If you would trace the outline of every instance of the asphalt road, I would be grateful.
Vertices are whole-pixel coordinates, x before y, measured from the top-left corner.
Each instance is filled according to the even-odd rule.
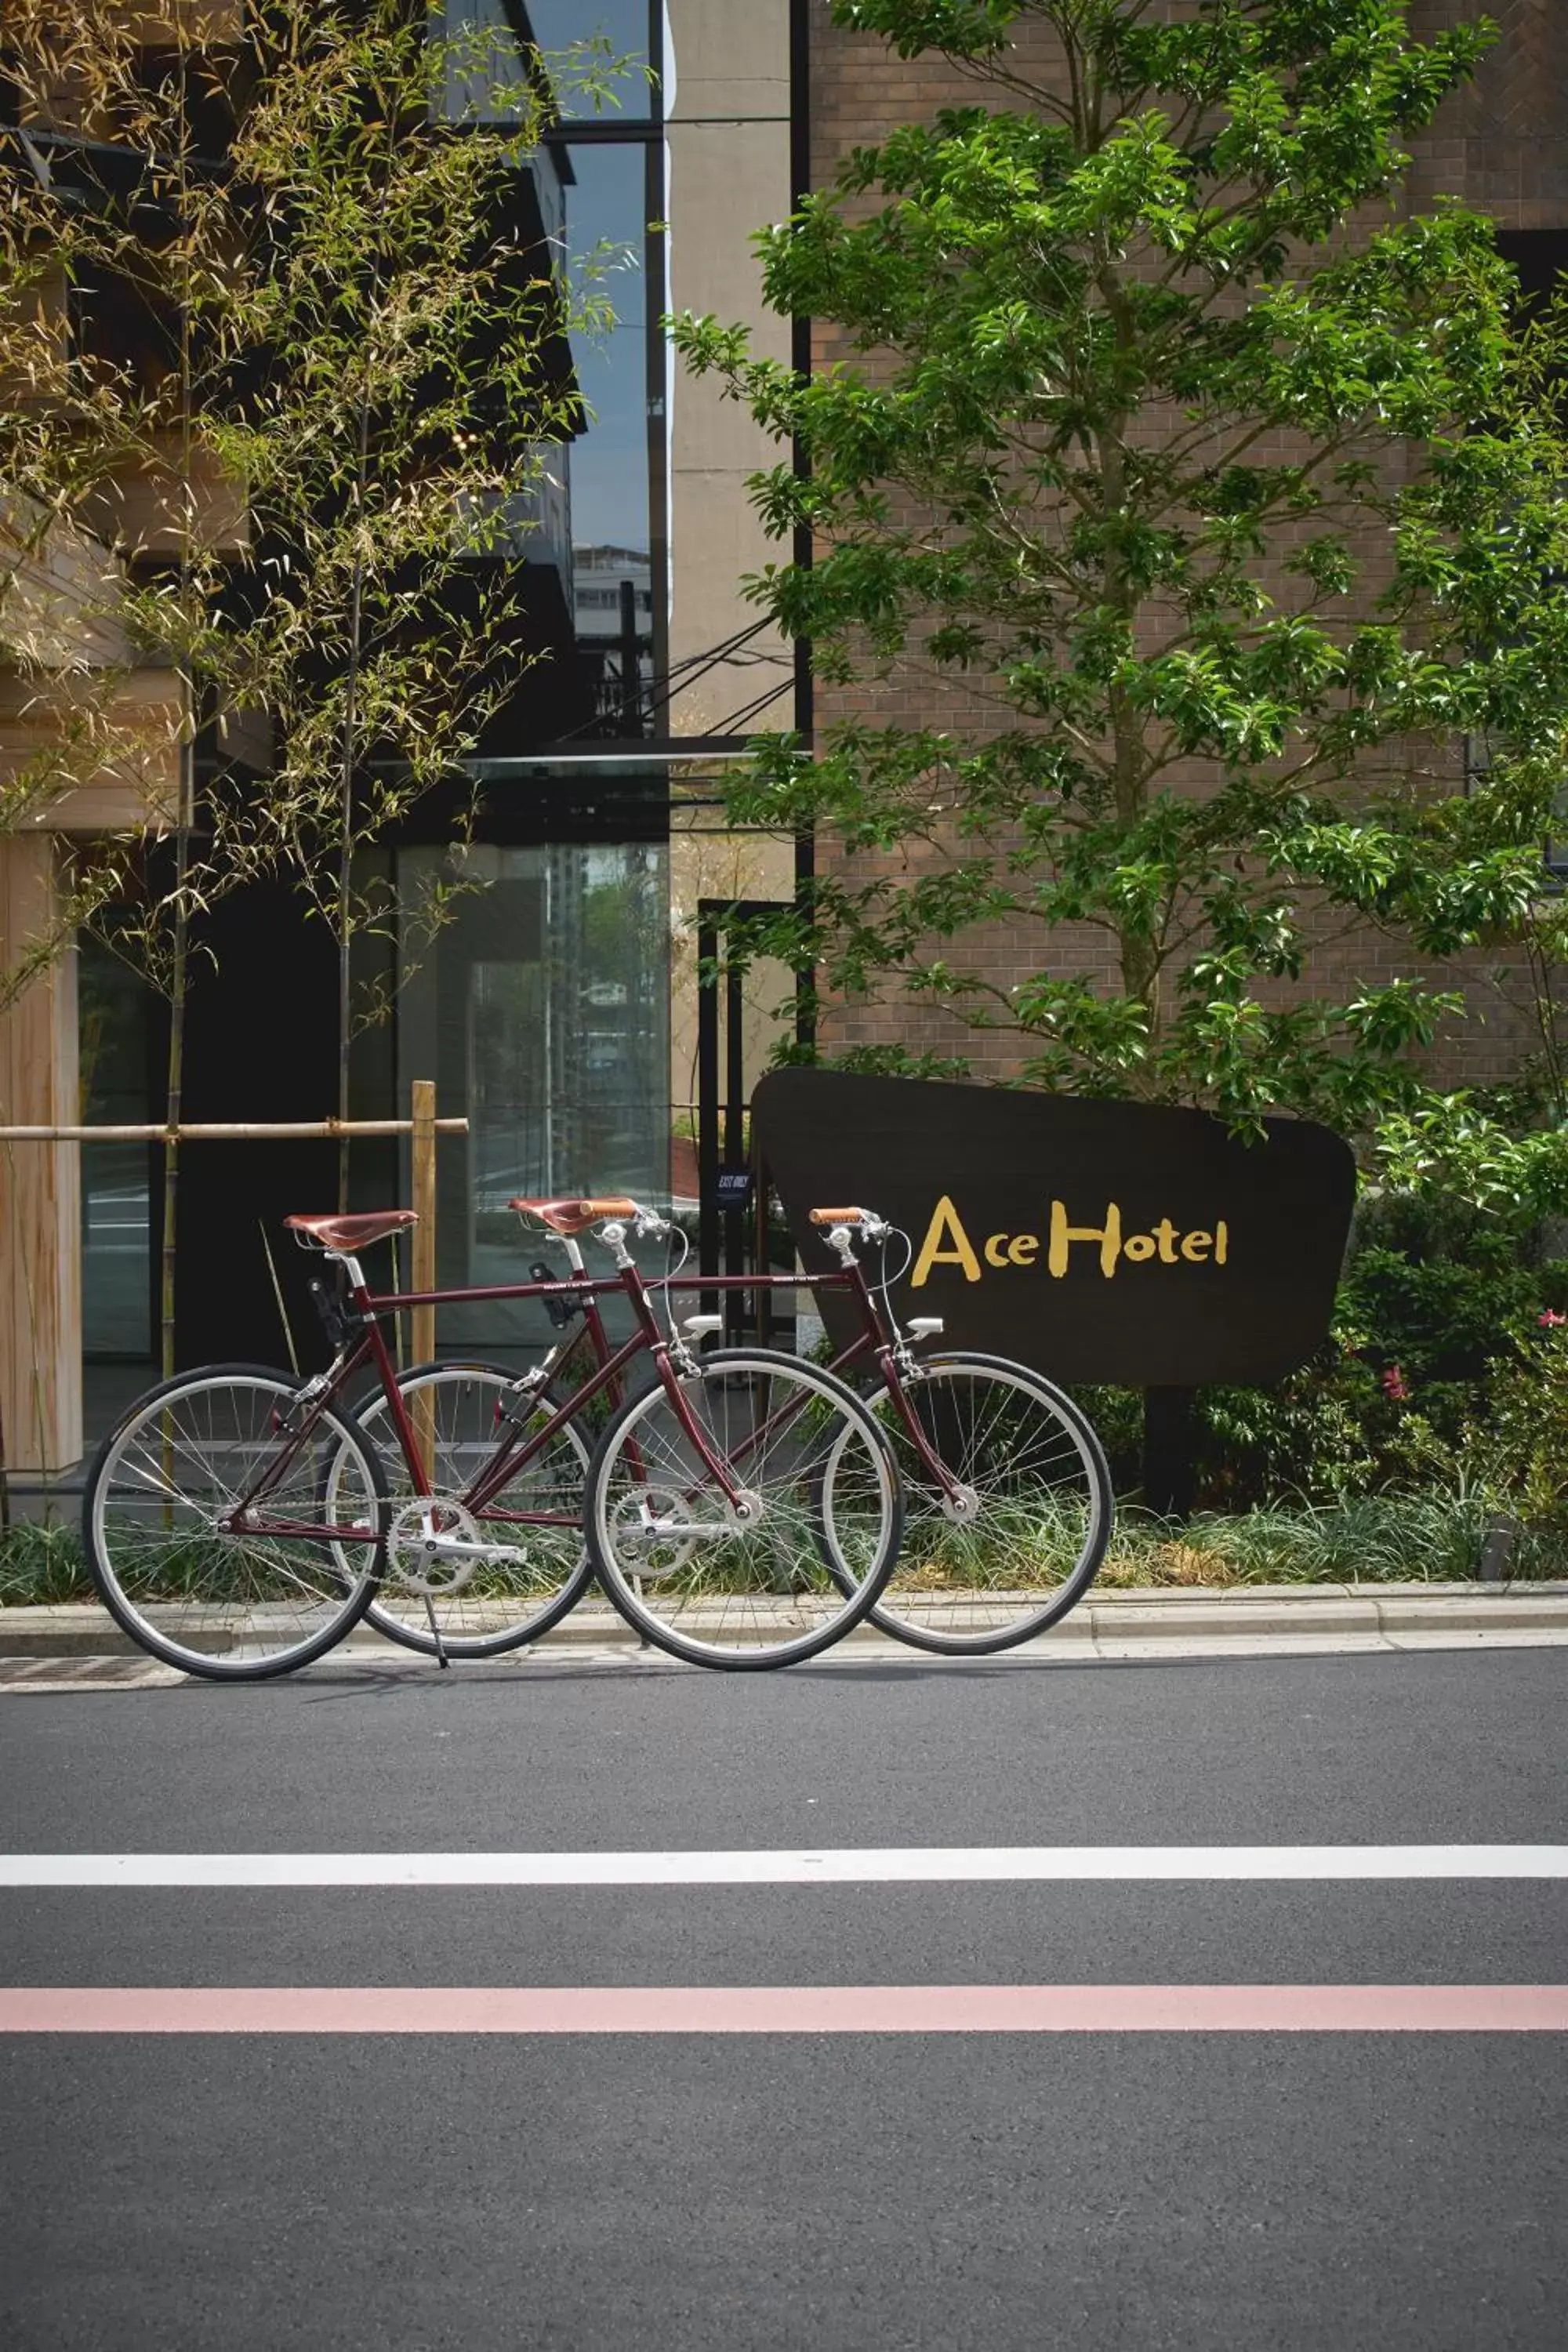
[[[1568,2035],[1520,2033],[637,2034],[433,2036],[42,2034],[0,2040],[0,2343],[32,2347],[563,2347],[880,2352],[880,2347],[1553,2347],[1568,2340]],[[540,1664],[466,1676],[329,1664],[285,1685],[22,1696],[0,1705],[0,1849],[12,1853],[255,1853],[900,1846],[1562,1843],[1568,1755],[1559,1652],[1132,1664],[941,1667],[894,1660],[757,1677]],[[1568,1881],[1481,1881],[99,1889],[22,1887],[0,1895],[0,1982],[12,1986],[373,1986],[448,1987],[1163,1984],[1559,1985],[1568,1979]]]

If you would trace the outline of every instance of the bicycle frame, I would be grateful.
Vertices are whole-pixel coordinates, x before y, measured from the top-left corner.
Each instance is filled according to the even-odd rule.
[[[650,1350],[662,1384],[698,1456],[731,1507],[742,1506],[742,1491],[706,1440],[670,1368],[675,1350],[658,1325],[639,1272],[630,1261],[611,1276],[575,1276],[569,1281],[391,1294],[372,1294],[354,1258],[342,1256],[351,1282],[348,1307],[337,1310],[340,1318],[352,1321],[331,1367],[303,1386],[298,1402],[306,1408],[291,1444],[280,1451],[226,1517],[230,1530],[330,1541],[363,1535],[363,1530],[293,1520],[272,1526],[256,1516],[257,1508],[300,1454],[325,1412],[366,1365],[374,1366],[416,1495],[430,1492],[415,1429],[379,1320],[385,1314],[416,1306],[574,1293],[587,1305],[599,1369],[519,1448],[502,1444],[486,1473],[464,1500],[477,1511],[579,1411],[614,1383],[637,1355]],[[612,1351],[596,1300],[613,1290],[631,1297],[638,1328],[621,1347]],[[520,1523],[576,1525],[572,1515],[503,1514]]]
[[[540,1387],[558,1373],[587,1339],[597,1369],[538,1430],[500,1441],[489,1465],[460,1498],[466,1508],[479,1514],[551,1441],[562,1426],[607,1389],[621,1402],[620,1374],[649,1345],[668,1360],[670,1349],[654,1318],[649,1289],[638,1272],[603,1278],[575,1269],[565,1279],[451,1291],[365,1295],[363,1304],[373,1316],[440,1303],[555,1297],[583,1307],[584,1325],[571,1339],[552,1349],[534,1373]],[[661,1278],[652,1286],[667,1296],[720,1291],[846,1289],[858,1310],[861,1331],[826,1369],[837,1376],[873,1356],[926,1472],[946,1495],[956,1496],[960,1485],[930,1444],[903,1386],[908,1356],[888,1327],[859,1262],[850,1257],[842,1270],[803,1278],[788,1275],[731,1276],[682,1275]],[[384,1343],[377,1336],[379,1367],[407,1468],[420,1475],[416,1441]],[[639,1332],[613,1352],[597,1304],[599,1297],[617,1288],[632,1296],[639,1317]],[[490,1517],[529,1525],[572,1524],[563,1515],[493,1511]],[[665,1374],[664,1383],[689,1436],[696,1427],[676,1384]],[[752,1448],[775,1431],[768,1420],[749,1443]]]
[[[640,1353],[652,1352],[658,1378],[698,1457],[732,1507],[741,1504],[741,1491],[709,1444],[688,1404],[672,1366],[677,1351],[657,1321],[648,1286],[630,1258],[611,1276],[593,1276],[578,1264],[565,1278],[424,1291],[371,1292],[354,1258],[343,1255],[350,1284],[348,1306],[337,1311],[353,1321],[331,1366],[300,1391],[306,1412],[292,1445],[282,1452],[231,1514],[234,1527],[331,1541],[356,1531],[324,1526],[268,1527],[251,1514],[303,1449],[323,1412],[368,1365],[374,1369],[416,1495],[431,1491],[417,1436],[381,1325],[382,1318],[413,1307],[538,1298],[564,1301],[584,1312],[584,1327],[565,1343],[551,1349],[535,1373],[539,1391],[587,1339],[595,1369],[537,1428],[500,1438],[489,1461],[459,1499],[477,1517],[551,1443],[558,1432],[607,1390],[619,1404],[622,1375]],[[841,1270],[811,1276],[679,1275],[653,1286],[667,1296],[681,1293],[843,1289],[859,1312],[860,1331],[826,1368],[837,1376],[873,1357],[928,1475],[950,1496],[959,1485],[930,1445],[903,1386],[908,1351],[888,1327],[859,1262],[849,1256]],[[612,1349],[598,1301],[616,1291],[631,1298],[637,1327],[629,1339]],[[574,1526],[573,1514],[500,1510],[489,1512],[490,1518],[526,1526]],[[744,1451],[752,1450],[774,1433],[775,1415],[754,1433]]]
[[[905,1385],[906,1374],[918,1369],[896,1329],[892,1331],[858,1259],[847,1254],[839,1271],[806,1276],[784,1275],[677,1276],[666,1286],[668,1289],[731,1292],[762,1289],[841,1289],[849,1293],[862,1323],[859,1334],[830,1361],[827,1369],[840,1379],[867,1357],[873,1357],[911,1442],[929,1476],[952,1498],[958,1495],[961,1486],[931,1447],[912,1409]]]

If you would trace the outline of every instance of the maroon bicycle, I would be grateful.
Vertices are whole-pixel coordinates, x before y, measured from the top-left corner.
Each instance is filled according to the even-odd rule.
[[[644,1295],[662,1300],[748,1291],[760,1302],[793,1289],[841,1295],[852,1334],[826,1369],[858,1386],[898,1465],[906,1512],[900,1558],[869,1617],[882,1631],[938,1654],[977,1654],[1015,1646],[1057,1623],[1091,1584],[1112,1533],[1113,1500],[1109,1469],[1090,1423],[1071,1400],[1037,1371],[1002,1358],[935,1347],[942,1324],[932,1317],[900,1325],[889,1306],[889,1255],[908,1244],[877,1214],[858,1206],[814,1212],[838,1264],[827,1274],[705,1276],[676,1266]],[[527,1576],[490,1570],[437,1594],[390,1577],[369,1607],[370,1621],[392,1639],[429,1655],[492,1656],[538,1638],[580,1601],[594,1580],[594,1561],[569,1534],[602,1399],[617,1405],[631,1356],[611,1345],[599,1304],[612,1285],[589,1274],[574,1203],[511,1202],[563,1245],[568,1272],[558,1279],[536,1265],[531,1282],[463,1296],[541,1299],[558,1331],[554,1343],[526,1373],[484,1361],[450,1359],[414,1367],[396,1382],[405,1412],[419,1415],[433,1451],[437,1487],[478,1521],[519,1513],[535,1527],[552,1509],[561,1542],[531,1551]],[[416,1461],[389,1390],[359,1405],[359,1423],[380,1453],[391,1491],[413,1500]],[[689,1343],[710,1343],[722,1318],[698,1313],[680,1325]],[[407,1299],[375,1299],[377,1310]]]
[[[319,1286],[334,1352],[327,1370],[304,1382],[262,1367],[217,1364],[159,1385],[131,1406],[99,1450],[83,1499],[89,1570],[110,1613],[145,1650],[187,1671],[226,1680],[282,1673],[321,1655],[374,1606],[380,1586],[424,1620],[423,1642],[439,1655],[476,1654],[466,1634],[448,1641],[441,1616],[458,1602],[487,1611],[484,1648],[531,1638],[575,1601],[591,1573],[638,1633],[683,1659],[733,1667],[776,1666],[815,1654],[865,1617],[897,1559],[902,1504],[890,1451],[866,1406],[832,1372],[772,1349],[690,1349],[715,1318],[694,1317],[684,1332],[664,1325],[629,1244],[668,1234],[667,1222],[626,1199],[516,1202],[569,1244],[572,1278],[422,1293],[372,1292],[356,1254],[413,1223],[411,1212],[289,1219],[297,1237],[341,1266],[344,1289]],[[411,1306],[563,1295],[583,1312],[595,1363],[564,1399],[529,1374],[488,1387],[487,1459],[471,1465],[447,1428],[439,1367],[399,1381],[382,1325]],[[632,1336],[610,1347],[598,1304],[613,1289],[630,1302]],[[368,1433],[346,1399],[368,1369],[384,1427]],[[589,1276],[575,1241],[592,1228],[611,1255],[613,1273]]]

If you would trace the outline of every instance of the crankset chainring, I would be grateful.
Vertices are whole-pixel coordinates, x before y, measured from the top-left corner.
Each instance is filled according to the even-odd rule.
[[[456,1593],[467,1584],[481,1562],[477,1551],[455,1556],[444,1554],[438,1548],[443,1539],[478,1546],[481,1540],[474,1516],[456,1499],[424,1496],[400,1505],[394,1515],[387,1540],[388,1580],[400,1588],[429,1597]]]

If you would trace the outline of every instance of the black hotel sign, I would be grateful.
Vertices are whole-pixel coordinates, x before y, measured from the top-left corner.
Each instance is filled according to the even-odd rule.
[[[1156,1387],[1276,1381],[1303,1361],[1326,1337],[1354,1197],[1353,1159],[1342,1138],[1310,1121],[1270,1120],[1266,1142],[1247,1145],[1201,1111],[788,1068],[764,1077],[752,1098],[753,1144],[777,1191],[804,1264],[826,1270],[833,1262],[808,1215],[816,1205],[862,1205],[887,1216],[910,1237],[912,1263],[893,1294],[900,1314],[941,1314],[951,1343],[1014,1356],[1059,1378]],[[831,1335],[848,1337],[842,1306],[826,1292],[820,1303]]]

